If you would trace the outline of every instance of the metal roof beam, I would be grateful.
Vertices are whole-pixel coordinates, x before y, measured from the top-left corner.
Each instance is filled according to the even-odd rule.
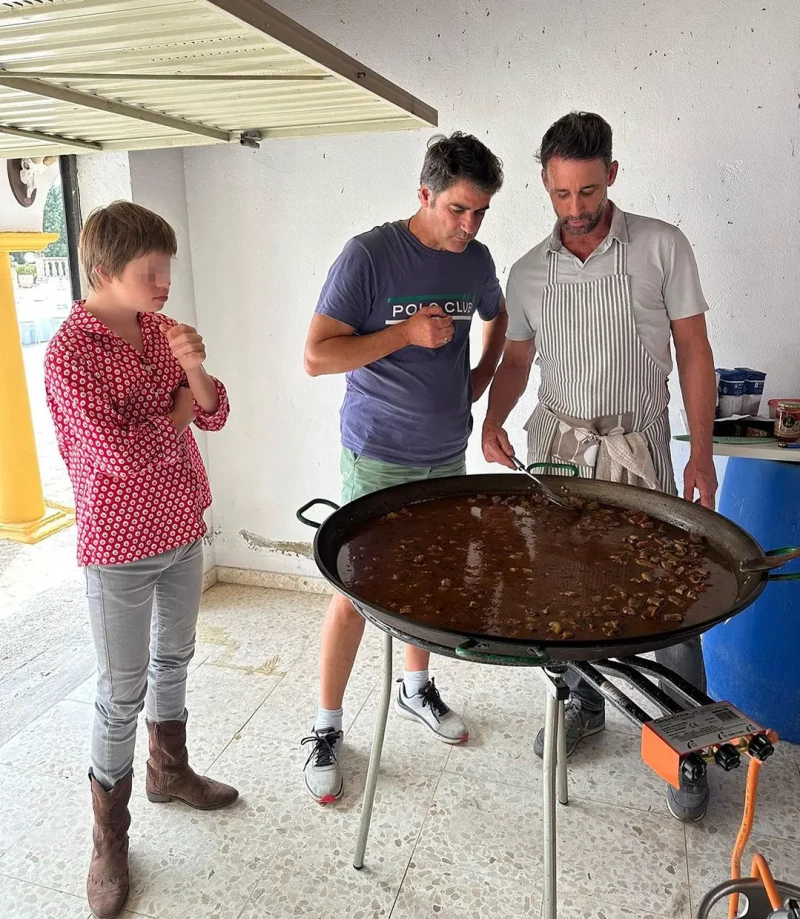
[[[204,73],[200,74],[182,73],[124,73],[106,72],[90,73],[43,71],[9,71],[0,70],[0,75],[15,80],[33,79],[45,81],[57,79],[103,81],[104,80],[160,81],[177,82],[183,81],[208,82],[308,82],[331,81],[331,74],[218,74]]]
[[[87,150],[100,151],[103,149],[100,144],[56,134],[46,133],[18,128],[8,125],[0,124],[0,134],[2,134],[49,143],[54,143]]]
[[[0,70],[0,85],[47,98],[159,125],[175,130],[207,137],[218,141],[229,142],[237,140],[237,135],[202,124],[156,112],[146,108],[118,102],[91,94],[29,78],[16,77],[4,70]]]
[[[203,0],[206,4],[217,8],[258,30],[269,38],[300,54],[312,63],[322,67],[346,79],[418,118],[429,125],[438,125],[438,114],[436,110],[368,68],[262,0]]]
[[[408,122],[402,118],[382,118],[377,119],[358,121],[344,121],[320,125],[314,124],[287,125],[279,127],[262,127],[258,130],[264,140],[291,138],[318,137],[322,128],[325,136],[369,134],[375,132],[395,132],[407,131],[409,127]]]

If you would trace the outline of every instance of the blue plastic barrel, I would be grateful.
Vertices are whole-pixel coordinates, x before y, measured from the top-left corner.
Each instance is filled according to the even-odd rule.
[[[769,582],[758,600],[746,610],[706,633],[703,643],[710,696],[729,701],[763,726],[776,730],[783,740],[800,744],[800,580]],[[731,458],[728,462],[719,500],[719,511],[751,534],[765,550],[800,545],[800,463],[739,458]],[[800,572],[799,562],[789,562],[779,573]]]

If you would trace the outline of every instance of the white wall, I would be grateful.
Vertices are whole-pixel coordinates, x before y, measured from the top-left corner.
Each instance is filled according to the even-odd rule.
[[[77,157],[77,168],[79,191],[82,213],[84,220],[94,209],[108,204],[115,200],[131,200],[131,180],[128,153],[114,153],[88,154]]]
[[[505,161],[507,180],[482,230],[504,282],[511,263],[549,231],[554,217],[539,181],[534,152],[544,130],[560,115],[577,108],[600,112],[615,128],[615,152],[623,167],[613,197],[624,208],[678,223],[693,242],[711,311],[709,318],[717,365],[746,365],[768,370],[768,395],[800,393],[796,297],[800,286],[800,74],[797,64],[800,7],[791,0],[675,0],[671,2],[502,3],[497,0],[405,4],[343,0],[321,4],[307,0],[276,0],[282,10],[439,109],[442,130],[467,129],[485,140]],[[234,411],[227,429],[209,441],[219,564],[309,572],[314,568],[290,543],[310,536],[293,518],[297,507],[312,496],[338,497],[338,421],[342,379],[307,379],[301,368],[304,336],[324,274],[348,237],[381,222],[413,213],[417,177],[428,133],[266,142],[259,152],[224,147],[185,150],[186,185],[199,325],[209,343],[210,365],[229,386]],[[533,402],[532,389],[510,423],[513,440],[522,447],[521,425]],[[478,472],[483,466],[476,437],[470,448],[471,469]],[[482,421],[485,403],[476,411],[476,428]]]

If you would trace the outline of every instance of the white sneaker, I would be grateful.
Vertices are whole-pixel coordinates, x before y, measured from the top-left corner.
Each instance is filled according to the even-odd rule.
[[[443,702],[433,680],[429,680],[421,690],[412,696],[407,695],[402,677],[398,681],[400,685],[395,701],[395,711],[401,716],[410,720],[416,720],[427,726],[443,743],[458,744],[468,741],[469,733],[462,719]]]
[[[324,805],[333,803],[340,798],[343,792],[343,777],[339,759],[343,742],[343,732],[330,727],[322,730],[313,730],[312,734],[302,740],[301,745],[314,744],[304,766],[304,783],[309,793],[317,803]]]

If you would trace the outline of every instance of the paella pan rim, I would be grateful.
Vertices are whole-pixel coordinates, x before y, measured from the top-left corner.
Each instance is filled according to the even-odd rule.
[[[432,625],[414,617],[396,613],[360,596],[343,582],[338,571],[338,555],[347,535],[369,521],[412,504],[444,497],[473,497],[479,495],[521,495],[531,491],[531,482],[525,475],[508,472],[470,475],[428,480],[390,487],[359,498],[334,511],[319,527],[314,542],[314,557],[320,572],[336,591],[348,597],[357,608],[365,606],[371,613],[370,620],[377,625],[382,621],[413,644],[416,639],[426,644],[453,648],[468,640],[497,653],[524,654],[527,649],[543,649],[555,660],[599,659],[655,650],[685,641],[699,635],[745,609],[757,599],[767,582],[766,572],[743,574],[737,570],[739,561],[765,556],[762,548],[748,533],[721,515],[677,497],[632,486],[586,479],[566,479],[561,476],[541,476],[550,487],[635,511],[642,510],[659,520],[703,536],[714,550],[725,559],[738,579],[737,597],[733,605],[704,621],[641,636],[585,640],[527,639],[452,629],[440,624]]]

